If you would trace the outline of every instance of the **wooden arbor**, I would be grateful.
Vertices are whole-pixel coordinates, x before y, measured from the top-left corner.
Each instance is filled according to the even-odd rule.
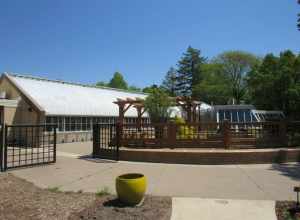
[[[195,100],[190,97],[186,97],[178,96],[179,97],[175,97],[176,106],[179,106],[186,112],[187,116],[187,122],[191,123],[194,122],[200,122],[200,108],[201,102]]]
[[[119,109],[119,114],[118,123],[123,125],[124,121],[125,114],[130,107],[134,107],[137,111],[137,122],[139,129],[141,126],[142,120],[142,116],[145,112],[144,104],[144,100],[140,98],[136,98],[134,99],[130,98],[122,99],[118,98],[117,101],[113,102],[114,103],[118,105]]]
[[[118,123],[123,124],[124,120],[125,114],[130,107],[132,107],[136,108],[137,112],[137,120],[138,128],[141,128],[142,120],[142,116],[145,112],[144,104],[144,100],[140,98],[136,98],[134,99],[130,98],[122,99],[118,98],[116,102],[112,102],[118,105],[119,109],[119,114]],[[195,100],[190,97],[185,97],[177,96],[179,97],[171,98],[171,99],[175,101],[175,106],[179,106],[180,107],[186,112],[187,116],[187,122],[191,123],[192,122],[200,122],[200,108],[201,102]]]

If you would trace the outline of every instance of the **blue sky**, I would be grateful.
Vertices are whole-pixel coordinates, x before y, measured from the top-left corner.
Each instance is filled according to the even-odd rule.
[[[92,83],[103,80],[107,82],[115,71],[120,71],[129,83],[141,87],[154,83],[160,83],[169,67],[175,64],[189,45],[201,50],[204,56],[210,58],[225,50],[245,50],[261,56],[269,52],[278,53],[283,50],[290,49],[296,53],[300,53],[300,33],[296,27],[297,14],[300,10],[296,0],[228,0],[224,1],[190,0],[90,0],[28,0],[24,1],[16,0],[1,0],[0,5],[0,72],[28,73],[39,76],[55,79],[86,83]]]

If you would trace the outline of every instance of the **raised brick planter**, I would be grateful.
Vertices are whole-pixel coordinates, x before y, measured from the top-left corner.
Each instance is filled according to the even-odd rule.
[[[121,148],[119,154],[119,159],[126,161],[154,162],[159,163],[167,163],[190,164],[216,165],[227,164],[254,164],[273,163],[296,162],[300,162],[300,148],[290,148],[286,149],[282,148],[272,149],[252,149],[232,150],[210,149],[195,149],[191,150],[177,149],[129,149]]]

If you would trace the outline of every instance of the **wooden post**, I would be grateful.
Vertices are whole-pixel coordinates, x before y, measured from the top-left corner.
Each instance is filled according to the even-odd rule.
[[[118,162],[119,158],[119,149],[122,145],[122,141],[123,129],[123,124],[121,123],[117,123],[116,126],[116,149],[117,147],[116,151],[117,150],[116,155],[116,159]]]
[[[139,133],[141,131],[142,117],[142,107],[140,106],[138,106],[136,107],[137,111],[137,117],[138,115],[137,120],[137,126]]]
[[[225,119],[223,122],[223,135],[224,147],[227,149],[229,149],[231,144],[230,127],[231,126],[229,121]]]
[[[279,126],[279,137],[281,142],[283,146],[287,146],[288,145],[287,132],[287,122],[285,121],[280,121]]]
[[[177,127],[176,127],[177,125],[175,123],[171,122],[169,123],[168,124],[168,132],[167,130],[168,138],[167,145],[172,148],[177,146],[175,146],[176,144],[176,133]]]
[[[119,114],[118,123],[119,123],[123,124],[124,118],[124,109],[125,105],[123,104],[119,104]]]

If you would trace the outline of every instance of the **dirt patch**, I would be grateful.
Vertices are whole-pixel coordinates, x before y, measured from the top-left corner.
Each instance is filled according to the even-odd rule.
[[[76,220],[92,220],[121,220],[119,219],[126,220],[170,220],[172,208],[172,203],[170,197],[158,197],[146,196],[144,201],[141,206],[135,207],[131,207],[125,206],[121,203],[113,196],[106,196],[97,199],[93,205],[80,212],[72,214],[69,219]]]
[[[276,213],[278,220],[300,220],[300,213],[296,214],[295,216],[291,216],[288,210],[294,208],[296,204],[296,202],[292,201],[277,201],[276,204]]]
[[[56,219],[63,220],[68,219],[72,220],[81,219],[102,219],[108,220],[120,219],[124,220],[128,219],[133,220],[137,219],[154,220],[169,220],[171,215],[171,197],[158,197],[146,196],[142,205],[138,207],[127,207],[118,202],[115,196],[104,196],[100,197],[90,193],[63,192],[59,192],[59,188],[42,189],[27,181],[7,173],[0,173],[0,219],[11,220],[58,220]]]
[[[65,193],[59,192],[51,192],[45,189],[41,189],[35,186],[31,183],[7,173],[0,174],[0,219],[12,220],[19,219],[17,220],[56,219],[67,219],[72,212],[77,212],[92,204],[95,200],[95,195],[88,193],[79,193],[69,192]]]

